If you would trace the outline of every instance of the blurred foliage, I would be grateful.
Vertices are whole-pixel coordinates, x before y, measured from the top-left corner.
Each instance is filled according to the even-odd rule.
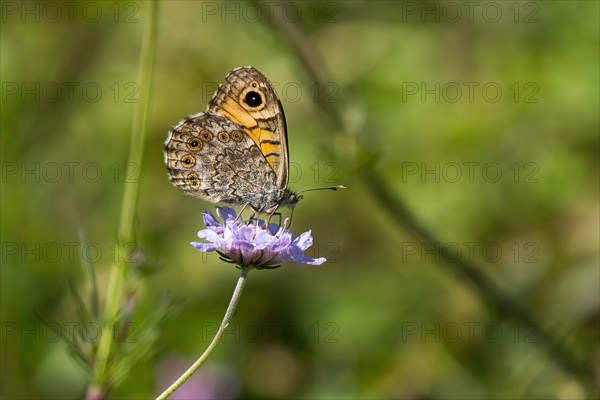
[[[87,231],[102,300],[107,283],[108,267],[115,257],[115,240],[124,181],[141,179],[136,235],[148,257],[164,267],[136,283],[135,321],[147,319],[165,293],[185,301],[182,311],[165,325],[154,358],[138,364],[112,395],[116,398],[152,397],[203,351],[220,322],[238,273],[236,269],[197,252],[189,244],[202,227],[201,212],[214,206],[184,195],[168,183],[162,152],[167,130],[184,117],[204,110],[216,86],[234,66],[253,65],[274,81],[286,112],[292,168],[291,189],[344,183],[347,191],[309,193],[295,210],[293,231],[313,230],[314,254],[331,259],[322,267],[285,266],[277,270],[252,272],[230,331],[187,390],[190,398],[204,393],[220,398],[585,398],[584,380],[598,384],[600,367],[599,330],[599,2],[586,1],[476,2],[476,7],[457,2],[267,2],[267,9],[247,2],[171,1],[162,3],[152,109],[143,162],[132,176],[125,175],[139,58],[145,2],[9,2],[3,2],[0,40],[2,163],[1,226],[2,398],[78,398],[85,393],[86,377],[60,340],[43,326],[36,313],[67,324],[75,320],[66,281],[74,279],[83,295],[91,289],[80,263],[79,231]],[[397,227],[357,176],[363,160],[368,159],[424,225],[455,247],[512,297],[521,301],[594,375],[581,378],[569,374],[535,343],[537,328],[501,319],[484,305],[476,291],[452,274],[436,254]],[[306,45],[315,46],[332,81],[317,89],[285,38],[270,27],[272,12],[291,24],[304,23]],[[342,106],[353,138],[335,131],[316,101]]]

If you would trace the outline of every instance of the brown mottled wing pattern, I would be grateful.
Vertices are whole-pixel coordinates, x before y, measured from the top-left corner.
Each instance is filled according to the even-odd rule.
[[[226,83],[220,86],[209,104],[208,113],[221,115],[241,126],[254,142],[277,176],[277,187],[281,190],[286,189],[288,184],[288,151],[286,125],[283,109],[271,84],[266,77],[253,67],[240,67],[230,72],[226,78]]]
[[[220,202],[235,206],[249,205],[256,210],[262,210],[277,204],[281,197],[281,193],[276,184],[276,175],[261,153],[254,141],[244,132],[242,127],[224,117],[206,113],[201,113],[184,119],[168,133],[165,150],[165,158],[171,181],[178,187],[187,193],[212,202]]]

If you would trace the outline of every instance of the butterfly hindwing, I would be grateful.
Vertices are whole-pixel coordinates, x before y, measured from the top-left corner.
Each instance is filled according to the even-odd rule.
[[[252,139],[244,132],[242,127],[224,117],[206,113],[201,113],[185,119],[170,131],[166,143],[165,159],[171,181],[178,187],[189,194],[214,202],[221,202],[233,205],[243,206],[247,204],[257,209],[277,201],[276,178],[275,174]]]

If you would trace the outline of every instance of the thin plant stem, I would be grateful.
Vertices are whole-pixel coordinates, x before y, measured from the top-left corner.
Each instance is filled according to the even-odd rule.
[[[140,102],[136,104],[132,121],[131,138],[127,165],[127,170],[141,171],[145,133],[146,133],[152,94],[152,83],[157,43],[158,20],[159,2],[147,2],[147,17],[142,40],[139,72],[140,94]],[[119,308],[124,296],[128,267],[125,255],[128,247],[134,242],[134,222],[139,189],[139,175],[136,179],[125,181],[118,230],[118,244],[116,250],[116,262],[112,263],[104,311],[104,323],[110,328],[118,319]],[[110,360],[114,342],[112,335],[106,334],[101,336],[94,364],[94,374],[91,387],[94,391],[105,392],[110,384],[111,376]]]
[[[242,267],[240,276],[238,280],[231,299],[220,326],[213,339],[202,355],[172,384],[155,399],[160,400],[166,399],[172,394],[190,378],[206,360],[219,342],[222,335],[231,321],[234,315],[245,284],[247,276],[249,272],[249,268]]]
[[[392,191],[378,172],[373,169],[371,163],[363,164],[358,175],[374,197],[392,217],[392,221],[400,228],[407,230],[425,245],[437,252],[450,268],[448,269],[471,284],[483,300],[502,317],[516,320],[526,327],[533,327],[537,333],[536,343],[552,360],[575,378],[590,392],[594,392],[592,380],[593,373],[583,360],[570,351],[556,335],[542,326],[524,305],[507,294],[482,272],[482,268],[466,260],[459,254],[452,253],[447,246],[440,245],[442,242],[413,214],[400,196]],[[301,22],[288,23],[282,18],[277,16],[271,22],[272,27],[287,43],[311,80],[321,88],[330,80],[319,53],[312,43]],[[352,128],[346,124],[340,107],[332,103],[319,101],[318,105],[334,127],[334,131],[341,132],[348,139],[354,139]]]

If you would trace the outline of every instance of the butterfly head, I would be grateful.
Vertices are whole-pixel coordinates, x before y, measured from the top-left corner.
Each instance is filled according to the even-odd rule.
[[[280,205],[286,206],[292,208],[303,198],[303,196],[289,190],[285,190],[281,200]]]

